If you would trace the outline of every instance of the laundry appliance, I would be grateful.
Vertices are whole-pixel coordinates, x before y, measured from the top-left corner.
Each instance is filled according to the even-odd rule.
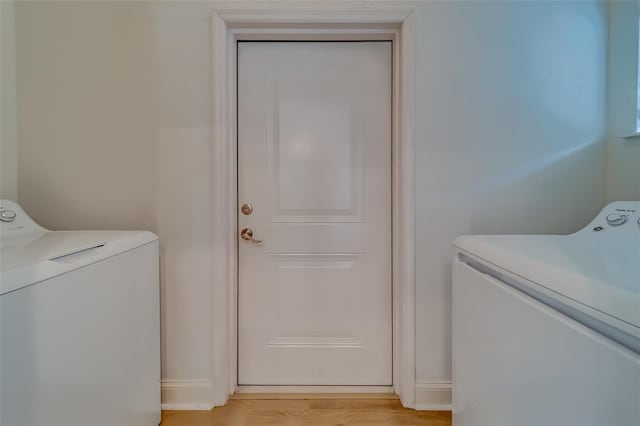
[[[571,235],[529,235],[463,236],[456,239],[453,266],[453,426],[573,426],[640,426],[640,201],[610,203],[586,227]]]
[[[49,231],[35,223],[17,204],[7,200],[0,201],[0,424],[28,426],[157,426],[160,421],[160,356],[158,238],[150,232],[86,231]]]

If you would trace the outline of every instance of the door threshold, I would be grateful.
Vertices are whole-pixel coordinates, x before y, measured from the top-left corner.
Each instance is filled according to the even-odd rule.
[[[238,385],[232,399],[398,399],[392,386],[261,386],[254,386]]]

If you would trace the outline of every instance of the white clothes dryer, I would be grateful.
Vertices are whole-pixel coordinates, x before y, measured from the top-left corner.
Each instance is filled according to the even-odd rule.
[[[610,203],[585,229],[571,235],[523,236],[462,236],[455,241],[456,252],[453,263],[453,417],[455,426],[638,426],[640,420],[640,201]]]
[[[15,426],[154,426],[160,423],[160,350],[158,238],[150,232],[86,231],[49,231],[34,223],[16,203],[0,199],[0,424]]]

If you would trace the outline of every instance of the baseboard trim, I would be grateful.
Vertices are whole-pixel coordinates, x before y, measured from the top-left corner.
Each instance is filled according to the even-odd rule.
[[[231,396],[230,399],[237,400],[288,400],[311,399],[336,400],[398,400],[398,396],[393,393],[308,393],[276,393],[237,393]]]
[[[225,405],[226,401],[226,397],[220,397],[225,394],[219,390],[217,384],[210,380],[161,380],[161,397],[163,410],[198,410],[207,411],[217,406]]]
[[[415,410],[434,411],[452,411],[452,383],[447,381],[442,382],[428,382],[416,383],[415,392]]]
[[[210,380],[162,380],[161,385],[163,410],[202,410],[207,411],[217,406],[225,405],[226,401],[225,393],[219,389],[216,383]],[[450,411],[452,407],[452,382],[428,382],[416,383],[415,390],[415,409],[429,411]],[[344,387],[297,387],[269,387],[239,386],[236,394],[257,393],[265,393],[276,394],[281,392],[296,394],[312,393],[316,394],[325,393],[330,394],[349,393],[356,394],[377,393],[376,397],[381,397],[385,394],[392,396],[393,389],[385,387],[356,387],[348,389]]]
[[[249,394],[272,393],[295,394],[363,394],[369,393],[386,394],[393,394],[394,391],[392,386],[331,386],[317,385],[313,386],[295,385],[291,386],[281,385],[272,386],[264,385],[253,386],[249,385],[239,385],[236,389],[236,394]]]

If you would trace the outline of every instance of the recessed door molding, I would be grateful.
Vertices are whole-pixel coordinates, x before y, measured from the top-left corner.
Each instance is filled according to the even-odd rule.
[[[282,9],[282,3],[261,2],[257,4],[252,2],[235,9],[216,8],[212,17],[212,111],[212,126],[213,210],[217,214],[212,219],[214,247],[211,319],[213,323],[212,350],[212,405],[223,405],[237,389],[237,269],[238,265],[237,190],[236,42],[244,40],[338,40],[342,41],[365,40],[392,40],[393,46],[392,201],[393,361],[393,388],[405,407],[415,407],[415,231],[414,96],[415,83],[414,68],[414,23],[412,7],[398,8],[398,2],[367,3],[367,8],[359,8],[353,3],[327,2],[320,11],[317,4],[286,4],[291,9]]]

